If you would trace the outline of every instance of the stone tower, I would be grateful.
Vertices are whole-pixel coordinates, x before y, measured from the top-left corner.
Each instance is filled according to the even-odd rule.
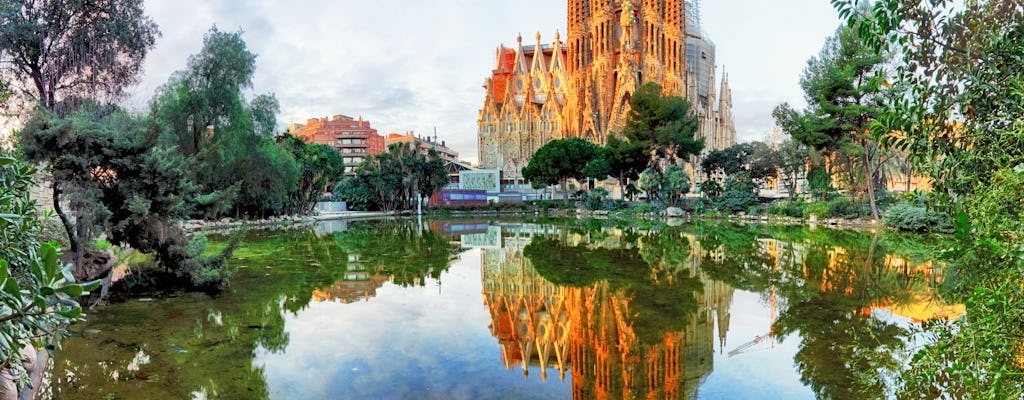
[[[686,97],[686,30],[685,5],[682,0],[570,0],[568,10],[566,54],[569,87],[565,108],[565,137],[580,137],[596,143],[603,143],[608,133],[622,131],[630,97],[641,84],[652,81],[661,85],[666,94]]]

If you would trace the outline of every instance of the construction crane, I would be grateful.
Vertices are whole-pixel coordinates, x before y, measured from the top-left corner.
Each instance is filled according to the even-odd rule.
[[[730,358],[747,351],[766,340],[772,340],[775,336],[770,332],[765,334],[756,336],[753,340],[742,345],[733,350],[728,353],[728,357]]]
[[[747,351],[767,340],[771,342],[771,348],[774,348],[775,343],[774,332],[774,325],[778,318],[778,288],[773,284],[769,289],[769,325],[770,331],[765,334],[756,336],[753,340],[743,344],[728,353],[728,357],[730,358]],[[776,272],[780,270],[780,250],[776,241],[767,242],[767,250],[774,262],[773,269]]]

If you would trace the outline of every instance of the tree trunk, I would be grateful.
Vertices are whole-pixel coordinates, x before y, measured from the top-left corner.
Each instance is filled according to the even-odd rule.
[[[561,188],[563,196],[563,204],[568,204],[567,185],[567,180],[568,179],[564,178],[561,181]]]
[[[57,182],[53,182],[53,193],[52,198],[54,209],[61,221],[68,236],[70,249],[71,253],[77,253],[79,249],[79,240],[77,233],[65,212],[63,210],[60,203],[60,196],[62,192]]]
[[[861,140],[862,144],[865,148],[864,159],[867,176],[867,187],[872,214],[875,219],[879,219],[880,215],[877,207],[874,189],[874,182],[872,170],[870,162],[870,158],[868,154],[866,144],[864,140]]]
[[[617,180],[620,191],[620,196],[621,200],[625,201],[626,199],[626,195],[624,189],[624,183],[623,185],[624,178],[622,174],[620,173]]]

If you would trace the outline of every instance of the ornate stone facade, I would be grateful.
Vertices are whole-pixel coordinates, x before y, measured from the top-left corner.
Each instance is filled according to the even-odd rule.
[[[620,132],[624,126],[632,93],[643,83],[655,82],[661,85],[665,94],[688,97],[701,121],[700,135],[706,138],[709,149],[725,148],[735,142],[735,128],[731,114],[731,92],[725,79],[716,105],[714,92],[714,46],[700,34],[688,31],[699,27],[687,13],[688,5],[681,0],[659,0],[640,2],[616,0],[570,0],[566,41],[556,32],[552,44],[544,44],[538,32],[535,45],[524,45],[520,35],[514,48],[498,47],[495,68],[485,84],[486,96],[478,117],[478,146],[480,167],[502,170],[505,181],[511,183],[521,180],[521,172],[534,152],[550,140],[577,137],[601,144],[609,133]],[[690,66],[688,59],[703,60]]]

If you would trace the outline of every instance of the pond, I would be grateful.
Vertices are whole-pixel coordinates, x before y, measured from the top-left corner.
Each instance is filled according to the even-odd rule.
[[[74,334],[57,354],[42,392],[45,399],[612,399],[643,398],[762,399],[864,398],[887,397],[894,378],[917,345],[913,328],[920,321],[961,316],[963,305],[945,304],[938,297],[944,275],[927,250],[939,246],[927,238],[895,234],[706,222],[671,226],[662,222],[570,221],[392,220],[326,224],[310,229],[248,232],[229,264],[238,271],[222,294],[176,293],[117,302],[92,312],[87,322],[70,327]]]

